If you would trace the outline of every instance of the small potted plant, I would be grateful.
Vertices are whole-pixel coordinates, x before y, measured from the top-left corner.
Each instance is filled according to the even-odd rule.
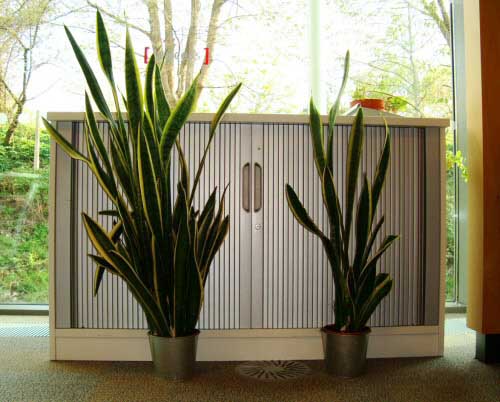
[[[359,107],[367,108],[381,111],[385,111],[385,101],[383,98],[370,96],[371,94],[367,87],[358,83],[355,90],[353,94],[353,99],[350,103],[351,107],[355,107],[359,105]]]
[[[197,78],[172,112],[167,102],[159,70],[152,55],[148,65],[143,92],[135,54],[127,31],[125,51],[125,73],[126,95],[124,102],[128,117],[128,128],[121,111],[121,105],[113,74],[112,61],[108,38],[102,18],[97,12],[97,43],[100,65],[111,87],[116,114],[111,112],[92,70],[70,31],[66,27],[66,32],[77,59],[83,71],[93,100],[109,125],[110,147],[106,148],[104,139],[99,131],[89,97],[85,97],[85,126],[86,154],[82,153],[63,137],[48,121],[44,120],[45,125],[52,137],[70,157],[86,163],[113,204],[112,210],[99,213],[114,216],[115,222],[111,230],[104,229],[95,219],[84,213],[82,219],[88,235],[96,251],[96,255],[90,255],[97,265],[94,286],[94,295],[98,290],[105,271],[123,279],[142,308],[147,319],[152,357],[156,373],[170,379],[185,379],[192,374],[195,363],[198,331],[196,327],[204,299],[204,288],[211,264],[229,230],[229,217],[224,214],[224,193],[217,208],[217,188],[213,190],[204,207],[199,212],[194,209],[193,200],[202,172],[205,159],[219,122],[241,85],[236,86],[223,102],[211,122],[208,142],[191,186],[188,168],[178,137],[180,131],[193,109],[199,94]],[[171,183],[171,163],[175,151],[179,155],[180,177],[177,183]]]
[[[369,89],[366,84],[358,83],[352,97],[353,99],[350,104],[352,108],[359,107],[376,110],[382,112],[388,112],[393,113],[404,112],[408,104],[407,100],[400,96],[395,95],[378,90],[376,85],[374,89]]]
[[[289,207],[297,221],[307,230],[318,236],[322,243],[332,271],[335,290],[334,310],[335,322],[322,328],[322,333],[327,371],[337,376],[352,377],[360,375],[365,369],[369,330],[367,323],[375,309],[392,288],[393,281],[387,273],[376,273],[376,266],[381,256],[398,237],[394,235],[387,236],[376,251],[372,252],[375,241],[384,221],[384,216],[378,222],[374,222],[375,213],[385,180],[390,158],[390,131],[386,129],[385,144],[379,160],[373,182],[364,173],[356,210],[354,205],[365,132],[362,109],[358,109],[349,137],[345,184],[346,203],[342,209],[334,181],[333,144],[334,128],[342,94],[346,84],[349,66],[349,53],[346,53],[344,78],[336,101],[329,113],[328,141],[325,148],[321,118],[311,99],[310,106],[310,128],[316,169],[321,180],[323,201],[328,217],[329,229],[326,233],[311,218],[291,186],[286,184],[286,195]],[[349,254],[350,247],[351,231],[354,227],[355,253]]]

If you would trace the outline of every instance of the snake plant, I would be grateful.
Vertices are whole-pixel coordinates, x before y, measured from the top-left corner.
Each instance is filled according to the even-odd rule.
[[[321,118],[311,98],[310,105],[310,130],[316,169],[322,184],[322,198],[328,217],[329,230],[326,234],[311,218],[291,186],[286,184],[286,195],[289,208],[299,223],[307,230],[318,236],[322,243],[331,268],[335,290],[334,311],[335,321],[332,328],[338,331],[355,332],[363,330],[375,309],[392,288],[393,281],[387,273],[376,273],[377,262],[398,236],[392,235],[387,236],[376,251],[372,252],[377,237],[384,222],[384,217],[374,223],[376,209],[384,183],[390,160],[390,132],[387,126],[384,145],[372,184],[364,173],[356,210],[354,206],[365,132],[363,109],[359,109],[354,119],[348,143],[345,184],[346,203],[342,209],[334,181],[333,158],[334,128],[342,94],[346,84],[349,70],[349,51],[345,58],[343,82],[336,101],[329,112],[328,129],[326,149]],[[355,241],[354,253],[349,253],[351,237]],[[350,236],[353,226],[356,234]]]
[[[151,333],[158,336],[175,337],[191,335],[195,330],[204,298],[204,288],[211,264],[229,230],[229,217],[224,214],[224,191],[217,207],[217,188],[214,189],[201,211],[195,210],[193,200],[198,186],[209,147],[221,118],[241,86],[237,85],[224,100],[210,124],[209,139],[191,185],[190,175],[178,135],[194,107],[200,92],[196,79],[174,109],[170,110],[157,64],[153,55],[147,66],[143,90],[134,51],[128,31],[126,36],[125,55],[125,76],[126,96],[120,98],[113,74],[112,60],[107,32],[99,11],[97,17],[97,52],[101,68],[111,88],[116,114],[111,112],[98,82],[84,54],[67,27],[66,33],[85,77],[88,88],[95,104],[109,125],[110,144],[108,149],[98,127],[89,96],[85,96],[85,128],[86,154],[82,153],[69,142],[45,119],[44,124],[54,140],[72,158],[86,163],[111,201],[114,209],[98,212],[113,217],[114,223],[111,230],[106,229],[86,213],[82,214],[83,223],[96,253],[88,256],[97,264],[94,281],[94,295],[98,292],[105,271],[123,279],[134,296],[143,308]],[[174,152],[178,154],[180,171],[178,183],[173,182],[171,174]],[[127,124],[121,110],[121,100],[129,117]]]

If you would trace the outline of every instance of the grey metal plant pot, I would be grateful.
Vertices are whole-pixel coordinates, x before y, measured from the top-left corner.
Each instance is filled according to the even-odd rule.
[[[370,330],[368,326],[364,331],[353,333],[340,332],[333,329],[333,326],[326,326],[321,329],[322,335],[323,347],[327,372],[333,375],[341,377],[355,377],[364,373],[366,365],[366,358],[368,342]]]
[[[184,380],[192,377],[196,363],[197,342],[199,333],[197,329],[192,335],[172,338],[156,336],[149,334],[149,339],[153,364],[156,375],[167,379],[178,380]]]

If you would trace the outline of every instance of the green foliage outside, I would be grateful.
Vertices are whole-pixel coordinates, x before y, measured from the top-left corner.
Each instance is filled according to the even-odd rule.
[[[0,146],[0,289],[0,303],[48,303],[48,198],[49,176],[49,154],[50,146],[48,134],[42,130],[40,136],[40,169],[35,172],[33,168],[34,152],[34,127],[22,125],[18,127],[12,146]],[[5,135],[6,127],[0,125],[0,139]]]
[[[21,126],[16,133],[14,144],[10,147],[0,146],[0,229],[0,299],[0,303],[48,303],[48,220],[49,136],[45,131],[41,131],[40,162],[40,170],[33,172],[34,127]],[[456,218],[455,205],[455,165],[458,171],[458,180],[467,180],[467,170],[462,155],[458,152],[454,154],[453,135],[451,129],[447,136],[447,181],[446,185],[447,197],[446,207],[447,211],[447,247],[446,251],[447,279],[446,293],[448,301],[455,298],[455,222]],[[0,137],[5,133],[5,127],[0,127]]]
[[[456,211],[456,181],[461,180],[467,182],[468,178],[468,170],[463,156],[460,151],[455,151],[453,134],[453,130],[448,130],[446,138],[446,162],[447,166],[446,179],[446,232],[447,236],[446,259],[446,299],[453,302],[456,298],[456,258],[457,254],[456,245],[456,224],[458,211]]]

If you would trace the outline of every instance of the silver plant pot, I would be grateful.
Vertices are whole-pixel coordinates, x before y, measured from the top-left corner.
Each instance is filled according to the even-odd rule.
[[[199,332],[197,329],[192,335],[172,338],[167,337],[155,336],[149,333],[149,339],[153,364],[156,375],[167,379],[178,380],[184,380],[190,378],[193,374],[195,368],[196,360],[197,343]]]
[[[340,332],[333,329],[332,326],[326,326],[321,329],[322,335],[323,347],[327,372],[333,375],[341,377],[355,377],[364,373],[366,365],[366,358],[369,334],[371,330],[367,327],[364,331],[353,333]]]

